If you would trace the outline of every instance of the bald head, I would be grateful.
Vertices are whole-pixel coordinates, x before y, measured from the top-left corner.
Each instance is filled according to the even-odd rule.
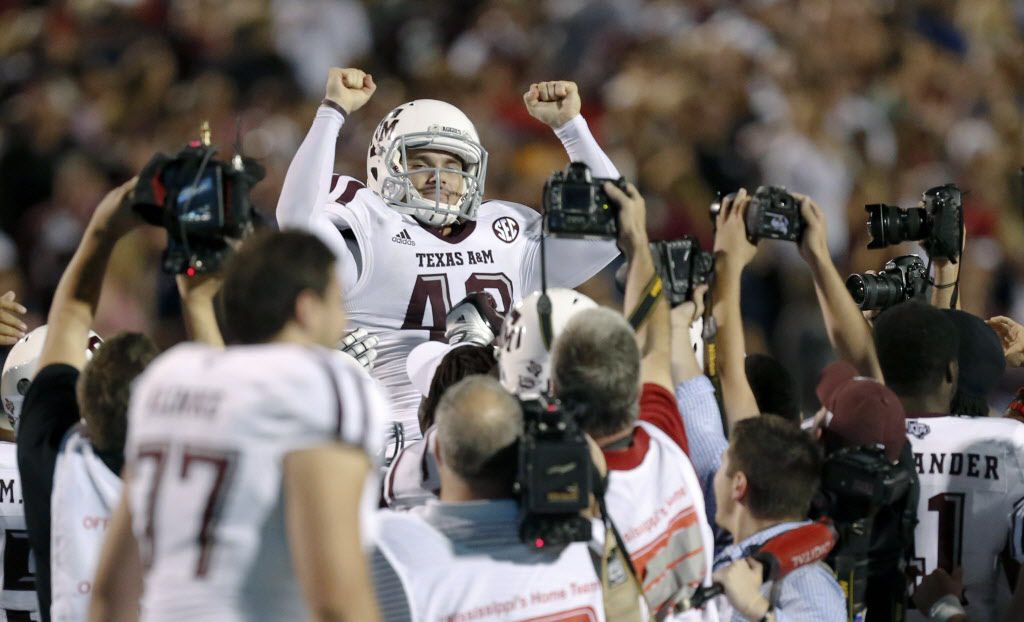
[[[510,486],[514,477],[515,459],[513,445],[523,431],[523,415],[518,401],[504,390],[498,381],[489,376],[473,375],[465,378],[448,389],[436,407],[436,420],[438,449],[444,465],[467,483],[504,483]]]

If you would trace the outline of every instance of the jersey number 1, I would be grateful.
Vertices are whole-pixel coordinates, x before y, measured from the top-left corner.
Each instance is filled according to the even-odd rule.
[[[447,274],[440,274],[417,275],[402,329],[425,330],[430,331],[430,339],[436,341],[444,340],[446,317],[452,306],[449,284]],[[503,273],[472,273],[465,282],[466,294],[485,291],[497,293],[496,300],[500,299],[499,313],[504,313],[509,309],[512,302],[512,281]],[[426,309],[428,302],[431,310],[430,324],[424,322]]]
[[[928,511],[938,513],[938,522],[936,538],[936,568],[940,568],[951,574],[955,567],[962,565],[962,547],[966,499],[966,493],[940,493],[928,498]],[[918,581],[929,573],[923,557],[917,557],[913,560],[919,574]]]
[[[199,556],[194,575],[200,579],[206,575],[212,550],[215,544],[215,531],[221,508],[232,479],[238,452],[191,446],[185,446],[177,476],[179,480],[187,480],[194,471],[204,467],[213,471],[213,479],[202,511],[200,529],[196,537]],[[138,453],[138,461],[151,460],[154,464],[152,482],[146,498],[143,539],[140,545],[146,567],[151,567],[155,554],[155,530],[154,513],[167,464],[168,446],[164,444],[154,444],[141,447]]]

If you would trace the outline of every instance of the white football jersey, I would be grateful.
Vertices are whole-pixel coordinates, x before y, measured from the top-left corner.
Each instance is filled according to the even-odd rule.
[[[223,622],[250,620],[298,620],[309,618],[292,565],[286,533],[282,464],[287,453],[338,441],[378,454],[383,436],[380,420],[386,417],[386,402],[369,376],[348,356],[321,348],[286,344],[242,346],[222,349],[191,343],[176,346],[153,361],[134,386],[130,408],[126,462],[131,474],[129,501],[135,533],[145,566],[144,618],[150,620],[204,620]],[[372,469],[364,490],[362,510],[365,527],[375,511],[379,491],[377,469]]]
[[[997,558],[1007,545],[1016,506],[1024,503],[1024,425],[1015,420],[998,418],[942,416],[937,417],[907,418],[906,424],[921,487],[917,517],[919,521],[915,531],[916,563],[923,575],[941,567],[950,573],[955,566],[963,566],[968,614],[972,620],[994,620],[997,582],[1006,580],[998,570]],[[926,617],[915,611],[908,613],[908,619],[924,621]]]
[[[75,426],[66,435],[55,465],[53,489],[51,499],[51,619],[55,622],[74,622],[87,619],[92,584],[109,520],[120,498],[122,483],[118,474],[113,473],[95,453],[81,426]]]
[[[385,386],[394,406],[390,434],[396,447],[421,437],[416,412],[421,397],[406,374],[405,361],[412,348],[430,338],[443,339],[445,313],[469,292],[488,291],[502,311],[540,287],[540,214],[524,206],[493,200],[481,204],[475,221],[453,236],[440,238],[411,217],[398,213],[355,178],[333,176],[337,136],[345,123],[343,115],[331,107],[322,105],[288,169],[275,213],[281,228],[298,228],[314,232],[339,256],[339,276],[352,323],[381,338],[374,376]],[[585,241],[562,238],[546,240],[548,285],[572,288],[586,281],[619,255],[614,241]],[[619,172],[598,145],[582,116],[577,116],[554,131],[572,161],[587,163],[594,178],[619,178]]]
[[[0,586],[0,622],[16,622],[28,620],[40,621],[38,599],[36,592],[35,565],[30,549],[24,516],[20,480],[17,463],[15,443],[0,441],[0,562]]]
[[[421,438],[416,412],[422,396],[408,378],[405,361],[413,348],[429,339],[444,340],[446,312],[471,292],[485,291],[493,297],[501,314],[525,296],[540,287],[540,215],[529,207],[502,201],[486,201],[481,207],[476,221],[468,221],[459,232],[446,238],[389,207],[381,197],[352,177],[337,176],[325,210],[328,218],[337,228],[350,231],[359,247],[361,268],[357,281],[344,284],[345,304],[350,323],[380,337],[374,376],[388,389],[396,422],[402,424],[405,442]],[[565,253],[566,244],[580,248],[576,265],[549,266],[549,286],[574,287],[596,273],[619,253],[613,242],[599,243],[570,240],[548,240]]]

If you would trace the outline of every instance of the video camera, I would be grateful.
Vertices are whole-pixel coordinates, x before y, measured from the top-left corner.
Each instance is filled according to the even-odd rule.
[[[948,184],[929,189],[922,196],[923,207],[905,208],[881,204],[871,204],[864,206],[869,216],[867,224],[871,240],[868,245],[869,249],[881,248],[902,243],[909,240],[920,241],[931,258],[945,258],[955,262],[960,257],[963,223],[962,192],[955,184]]]
[[[927,298],[931,283],[926,265],[918,255],[905,255],[893,259],[886,263],[882,271],[878,274],[856,273],[849,276],[846,281],[846,286],[855,302],[863,310],[883,310],[905,301]]]
[[[603,188],[604,182],[611,182],[624,191],[626,187],[625,179],[593,178],[588,166],[581,162],[571,162],[565,172],[555,172],[545,183],[542,200],[545,233],[558,237],[589,239],[614,239],[618,237],[618,218],[619,206],[610,200]]]
[[[845,448],[834,451],[825,460],[821,485],[821,510],[833,520],[839,536],[839,543],[829,560],[846,595],[852,614],[866,610],[869,596],[867,587],[875,564],[870,555],[876,516],[880,510],[895,505],[912,491],[912,478],[906,469],[891,463],[880,446]],[[905,596],[905,586],[889,586],[892,598],[898,600]],[[882,529],[903,530],[903,524],[881,525]],[[893,559],[895,566],[901,562]]]
[[[204,124],[201,140],[193,141],[172,158],[159,152],[147,164],[141,172],[131,200],[133,209],[148,223],[166,228],[168,235],[168,246],[163,255],[163,270],[171,274],[194,274],[218,270],[232,249],[228,240],[241,240],[253,230],[254,211],[248,193],[264,176],[264,169],[254,161],[237,154],[228,162],[212,159],[218,150],[209,143],[209,128]]]
[[[524,432],[519,442],[518,471],[515,489],[520,501],[520,537],[523,542],[539,548],[590,540],[592,534],[591,521],[581,513],[588,509],[594,486],[594,475],[589,446],[575,416],[565,410],[557,400],[543,398],[521,402],[524,416]]]

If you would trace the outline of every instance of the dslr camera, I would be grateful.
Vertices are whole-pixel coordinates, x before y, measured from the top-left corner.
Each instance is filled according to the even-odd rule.
[[[558,400],[543,398],[521,402],[524,418],[524,432],[519,441],[518,465],[515,489],[520,501],[520,537],[523,542],[538,548],[590,540],[592,534],[591,521],[581,513],[589,507],[591,494],[594,489],[594,473],[588,444],[575,416],[565,410]]]
[[[922,196],[923,207],[904,208],[882,204],[872,204],[864,206],[868,214],[869,250],[899,244],[905,241],[920,241],[931,258],[945,258],[955,262],[960,257],[963,223],[962,192],[955,184],[948,184],[929,189]]]
[[[693,291],[697,286],[708,283],[714,269],[713,253],[701,250],[698,240],[692,236],[685,236],[681,239],[649,243],[656,270],[663,282],[666,294],[671,307],[693,300]]]
[[[922,259],[916,255],[905,255],[893,259],[887,262],[879,274],[856,273],[851,275],[846,279],[846,286],[855,302],[863,310],[883,310],[907,300],[927,298],[931,283],[926,266]]]
[[[558,237],[589,239],[614,239],[618,237],[618,219],[619,206],[610,200],[603,188],[604,182],[611,182],[624,191],[626,187],[625,179],[593,178],[587,165],[581,162],[571,162],[565,172],[556,172],[546,181],[542,199],[545,233]]]
[[[168,235],[168,246],[164,252],[162,266],[166,273],[191,275],[218,270],[232,249],[228,240],[240,240],[252,231],[255,213],[249,195],[251,188],[264,177],[264,169],[254,161],[237,154],[228,162],[213,159],[218,150],[209,143],[209,130],[204,126],[202,140],[192,142],[173,157],[158,152],[147,164],[141,172],[131,200],[132,206],[147,223],[166,228]]]
[[[797,242],[801,240],[804,227],[804,222],[800,209],[800,202],[783,188],[775,186],[759,186],[751,197],[746,212],[746,226],[747,238],[753,244],[757,244],[760,239],[771,239]]]
[[[701,250],[698,240],[692,236],[685,236],[676,240],[651,242],[649,246],[657,274],[661,277],[666,295],[671,307],[693,300],[693,290],[699,285],[708,283],[714,270],[713,253]],[[620,291],[625,291],[628,264],[623,264],[615,275],[616,283]]]

